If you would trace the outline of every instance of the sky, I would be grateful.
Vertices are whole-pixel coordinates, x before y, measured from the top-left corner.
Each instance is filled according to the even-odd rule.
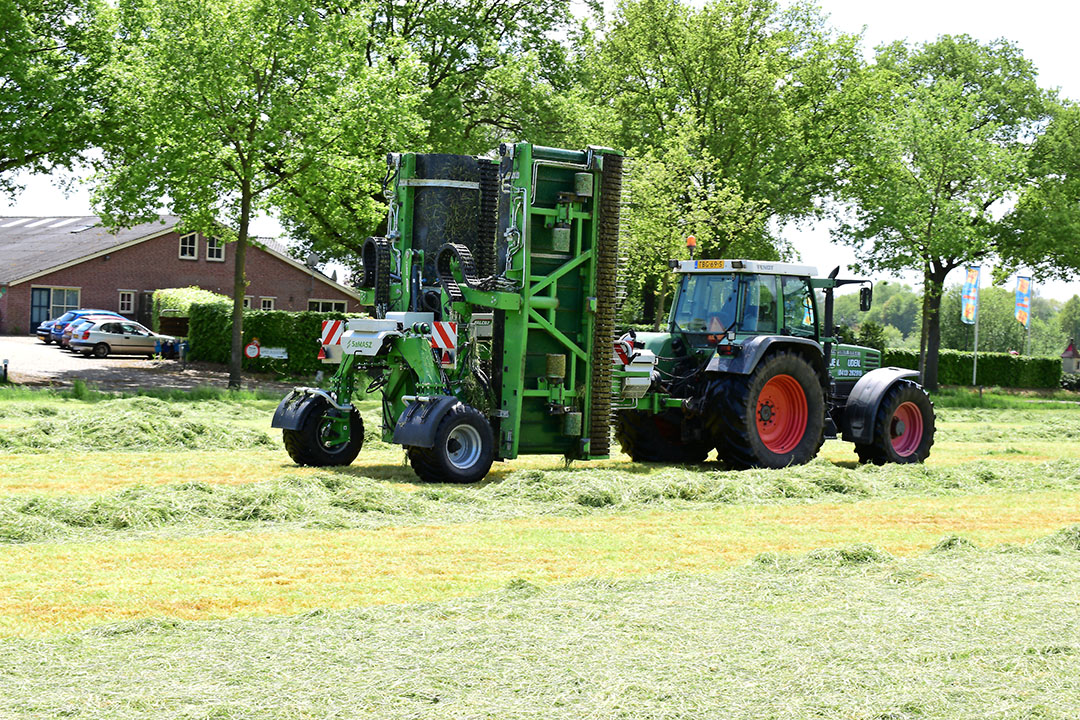
[[[1077,75],[1075,28],[1080,27],[1080,4],[1061,1],[1035,0],[1003,2],[999,0],[907,0],[903,2],[886,2],[879,0],[818,0],[822,10],[830,16],[831,24],[841,32],[864,32],[864,45],[869,57],[874,46],[901,38],[914,43],[932,40],[941,34],[968,34],[983,42],[1003,37],[1016,42],[1039,71],[1039,81],[1043,87],[1058,88],[1063,97],[1080,99],[1080,79]],[[24,178],[26,189],[13,204],[0,199],[0,215],[69,215],[92,214],[88,192],[84,186],[67,195],[54,187],[47,176]],[[817,267],[823,275],[837,265],[845,266],[854,260],[854,252],[846,246],[833,244],[829,236],[830,223],[822,221],[783,229],[804,261]],[[1080,291],[1080,282],[1041,282],[1036,278],[1036,291],[1044,296],[1064,300]],[[280,226],[271,217],[261,217],[252,228],[257,235],[274,236],[280,234]],[[960,283],[961,270],[956,270],[947,283]],[[913,274],[898,278],[914,285],[919,278]]]

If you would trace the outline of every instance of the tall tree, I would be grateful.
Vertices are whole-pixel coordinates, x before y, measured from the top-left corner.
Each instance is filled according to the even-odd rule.
[[[815,6],[802,1],[785,8],[773,0],[711,0],[699,9],[678,0],[625,0],[620,7],[593,60],[596,113],[606,114],[613,126],[610,143],[642,159],[632,168],[632,184],[644,184],[634,174],[668,176],[663,208],[648,207],[638,192],[630,208],[633,245],[652,246],[666,242],[660,235],[645,236],[651,227],[666,232],[664,222],[636,222],[634,214],[659,212],[685,226],[679,231],[711,236],[703,251],[708,257],[735,252],[764,260],[790,254],[790,248],[776,238],[783,223],[818,214],[823,198],[835,187],[835,167],[844,137],[843,130],[861,103],[850,91],[859,87],[850,82],[861,66],[856,37],[831,33]],[[730,204],[733,199],[743,215],[740,221],[705,227],[687,222],[706,201]],[[686,143],[687,128],[693,128],[694,143]]]
[[[13,174],[19,171],[47,172],[57,167],[70,166],[82,152],[98,140],[102,129],[103,105],[108,93],[100,73],[112,50],[111,14],[100,0],[0,0],[0,193],[12,195],[19,189]]]
[[[243,299],[246,286],[245,256],[253,213],[268,206],[271,192],[283,183],[317,179],[326,158],[339,156],[338,144],[364,142],[375,148],[391,146],[397,123],[394,116],[411,114],[413,96],[406,58],[395,68],[372,67],[361,60],[368,32],[358,16],[321,8],[305,0],[160,0],[146,5],[139,0],[121,0],[123,50],[114,70],[120,84],[117,103],[127,120],[117,140],[105,147],[96,199],[109,223],[118,224],[145,217],[163,203],[190,228],[235,240],[230,387],[240,386]]]
[[[912,47],[900,42],[881,48],[865,80],[870,102],[863,120],[850,134],[841,196],[849,208],[834,236],[854,246],[865,270],[895,272],[917,268],[923,272],[922,354],[923,384],[933,389],[937,384],[941,297],[945,280],[954,269],[991,256],[1000,227],[993,208],[1021,188],[1027,178],[1029,145],[1048,110],[1048,96],[1038,87],[1034,68],[1014,44],[1001,40],[984,45],[967,36],[943,36],[936,41]]]
[[[1054,109],[1053,119],[1035,142],[1030,156],[1029,171],[1032,181],[1023,190],[1018,201],[1003,223],[1000,240],[1001,252],[1006,267],[1025,266],[1041,277],[1071,278],[1080,273],[1080,181],[1080,105],[1071,103]]]
[[[418,97],[416,122],[406,117],[399,146],[388,149],[476,154],[490,151],[502,140],[528,140],[540,144],[584,143],[581,127],[590,116],[580,98],[581,63],[574,60],[571,49],[580,33],[571,24],[570,0],[461,0],[457,2],[431,2],[427,0],[378,0],[370,3],[346,4],[346,12],[363,18],[369,30],[363,44],[363,61],[369,68],[396,67],[402,62],[415,60],[418,67],[413,90]],[[276,192],[286,228],[305,247],[356,268],[365,237],[377,232],[385,214],[381,188],[385,165],[371,144],[355,144],[327,163],[324,173],[303,183],[284,183]]]

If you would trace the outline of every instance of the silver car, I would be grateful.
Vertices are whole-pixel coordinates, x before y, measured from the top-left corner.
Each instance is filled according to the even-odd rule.
[[[141,354],[152,356],[161,350],[161,345],[167,342],[176,342],[174,337],[154,333],[137,322],[125,320],[103,319],[88,327],[83,327],[79,333],[71,338],[70,345],[75,351],[81,351],[84,355],[104,358],[111,354]]]

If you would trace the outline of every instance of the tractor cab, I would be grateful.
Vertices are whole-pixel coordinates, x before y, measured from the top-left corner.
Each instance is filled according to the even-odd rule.
[[[673,268],[680,276],[671,316],[671,331],[682,336],[691,347],[701,349],[739,342],[753,336],[766,335],[786,335],[818,340],[817,310],[810,278],[817,272],[814,267],[784,263],[737,260],[692,260],[673,263]]]

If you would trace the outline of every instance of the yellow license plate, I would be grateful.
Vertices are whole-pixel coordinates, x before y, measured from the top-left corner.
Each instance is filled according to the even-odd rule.
[[[698,260],[695,265],[696,269],[723,269],[725,261],[723,260]]]

